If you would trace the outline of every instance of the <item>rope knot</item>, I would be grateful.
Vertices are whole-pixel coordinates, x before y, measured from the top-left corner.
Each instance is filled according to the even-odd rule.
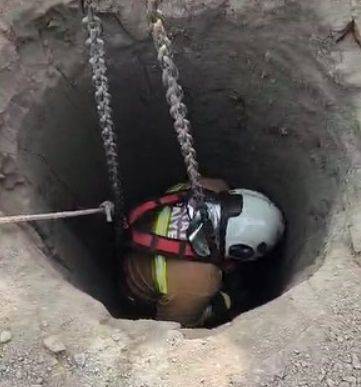
[[[107,222],[111,223],[113,219],[112,219],[114,212],[114,205],[113,203],[109,201],[104,201],[100,206],[101,210],[102,208],[106,217]]]

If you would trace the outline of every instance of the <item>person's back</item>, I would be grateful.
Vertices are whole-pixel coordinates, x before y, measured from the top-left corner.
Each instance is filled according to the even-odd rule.
[[[220,291],[222,284],[222,272],[215,264],[169,258],[154,256],[137,251],[130,251],[124,258],[124,271],[126,284],[130,294],[130,298],[139,299],[146,304],[153,304],[155,308],[155,318],[159,320],[180,322],[184,327],[193,327],[202,325],[208,316],[207,308],[212,298]],[[223,180],[217,179],[202,178],[201,183],[203,187],[216,193],[230,189]]]

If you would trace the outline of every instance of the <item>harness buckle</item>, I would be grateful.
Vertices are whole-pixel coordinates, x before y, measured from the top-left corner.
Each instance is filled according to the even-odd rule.
[[[211,255],[210,249],[207,242],[205,233],[204,228],[204,224],[200,218],[199,213],[190,221],[187,231],[187,237],[197,255],[204,257]]]

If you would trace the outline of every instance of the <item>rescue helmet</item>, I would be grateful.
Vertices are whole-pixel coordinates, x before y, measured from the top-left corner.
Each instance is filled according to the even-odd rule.
[[[283,236],[285,229],[285,222],[282,214],[275,204],[262,193],[246,189],[235,189],[227,192],[229,198],[239,198],[242,202],[242,206],[240,210],[229,213],[223,227],[224,247],[224,254],[226,258],[244,261],[252,261],[265,255],[276,246]]]

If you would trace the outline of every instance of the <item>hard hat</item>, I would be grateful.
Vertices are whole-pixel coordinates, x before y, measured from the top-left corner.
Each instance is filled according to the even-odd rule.
[[[206,202],[209,218],[217,235],[219,249],[221,257],[242,261],[251,261],[263,256],[270,252],[282,238],[285,229],[284,220],[281,211],[264,195],[255,191],[244,189],[236,189],[228,191],[223,191],[212,197],[208,197]],[[188,227],[187,236],[198,256],[210,256],[210,250],[208,245],[203,223],[199,211],[196,211],[191,204],[188,204],[188,211],[191,221]]]
[[[258,192],[246,189],[235,189],[228,192],[229,197],[239,198],[242,202],[242,206],[241,210],[234,214],[230,213],[227,218],[223,228],[224,246],[224,251],[225,257],[246,261],[252,261],[268,253],[281,239],[285,230],[285,226],[283,216],[281,212],[272,201],[264,195]]]

